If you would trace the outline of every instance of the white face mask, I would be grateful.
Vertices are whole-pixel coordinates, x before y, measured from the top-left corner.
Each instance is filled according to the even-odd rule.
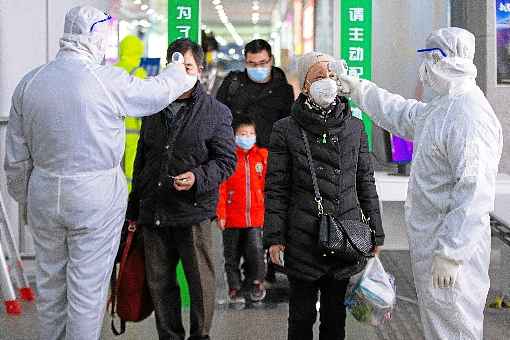
[[[429,84],[429,73],[427,72],[426,65],[426,61],[423,61],[419,68],[419,78],[424,86],[428,86]]]
[[[421,81],[424,86],[429,88],[437,94],[440,94],[448,92],[449,84],[448,79],[444,79],[441,77],[442,73],[440,70],[441,64],[434,64],[428,61],[424,61],[419,68],[419,77]]]
[[[326,79],[322,79],[315,82],[311,84],[310,89],[310,95],[313,101],[321,107],[326,108],[330,106],[334,101],[337,95],[338,91],[337,83],[332,79],[328,78]]]

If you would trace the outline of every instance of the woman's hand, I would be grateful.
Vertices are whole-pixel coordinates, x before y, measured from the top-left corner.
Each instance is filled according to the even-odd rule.
[[[383,247],[384,246],[375,246],[372,252],[373,255],[375,256],[379,256],[381,251]]]
[[[269,249],[270,257],[272,262],[278,265],[283,266],[283,263],[281,263],[280,258],[280,252],[282,252],[285,250],[285,246],[283,245],[272,245]]]

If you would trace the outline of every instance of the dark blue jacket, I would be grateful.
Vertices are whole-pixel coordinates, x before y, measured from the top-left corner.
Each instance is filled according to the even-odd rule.
[[[169,124],[167,116],[171,116],[169,107],[154,115],[143,118],[142,126],[134,165],[133,184],[129,199],[126,218],[145,225],[154,225],[162,227],[189,226],[215,217],[219,185],[233,173],[236,165],[234,134],[231,126],[232,116],[228,108],[206,93],[201,84],[197,84],[193,90],[190,106],[180,111],[176,118]],[[196,183],[190,191],[179,192],[174,189],[172,177],[188,171],[194,172]]]

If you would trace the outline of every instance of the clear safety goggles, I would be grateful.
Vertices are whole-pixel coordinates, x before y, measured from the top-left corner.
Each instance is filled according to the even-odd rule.
[[[90,33],[94,32],[103,31],[108,31],[110,27],[110,23],[113,18],[106,10],[104,13],[106,17],[105,19],[99,20],[95,22],[91,25],[90,32]],[[97,25],[104,23],[105,23],[108,25]]]
[[[425,60],[431,61],[434,65],[435,64],[439,63],[442,59],[447,57],[447,54],[440,48],[427,48],[423,49],[418,49],[417,52],[420,53],[421,57]]]

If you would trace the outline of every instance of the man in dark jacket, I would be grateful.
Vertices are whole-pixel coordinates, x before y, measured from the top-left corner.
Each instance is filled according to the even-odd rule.
[[[273,66],[273,57],[271,51],[271,47],[267,41],[257,38],[246,45],[244,51],[246,68],[244,72],[236,71],[230,73],[223,82],[217,93],[217,99],[226,105],[231,109],[234,119],[239,115],[248,115],[256,123],[257,145],[263,147],[268,147],[273,124],[277,121],[289,115],[294,98],[293,89],[288,83],[284,73],[280,68]]]
[[[231,175],[235,167],[236,161],[233,131],[231,127],[232,118],[228,108],[206,93],[200,84],[159,113],[143,120],[134,168],[133,187],[128,204],[127,219],[142,226],[146,260],[146,272],[150,291],[155,308],[157,328],[160,339],[185,339],[185,334],[181,314],[180,289],[176,279],[176,264],[181,259],[189,286],[191,302],[190,319],[190,339],[208,339],[214,311],[215,279],[212,255],[212,241],[210,221],[215,216],[219,185]],[[174,52],[182,52],[188,74],[199,74],[203,60],[203,53],[200,46],[187,39],[178,39],[168,47],[167,62]]]

